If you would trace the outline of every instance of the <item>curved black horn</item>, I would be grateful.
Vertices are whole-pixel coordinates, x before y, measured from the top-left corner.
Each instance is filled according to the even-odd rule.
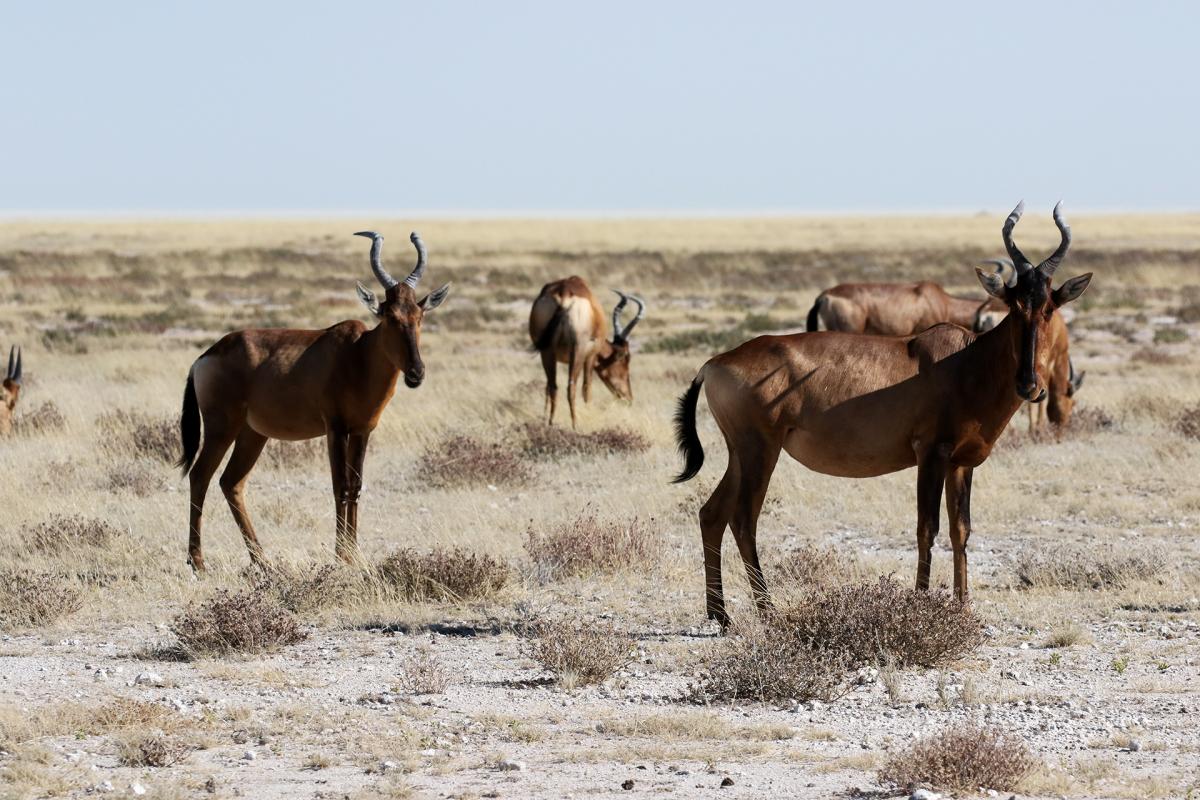
[[[417,252],[417,262],[409,276],[403,282],[414,290],[422,276],[426,266],[427,255],[426,250],[417,232],[413,231],[410,235],[410,240],[414,246]]]
[[[13,379],[15,383],[20,384],[22,380],[23,366],[23,350],[19,346],[17,349],[17,356],[15,372]]]
[[[1010,286],[1014,286],[1016,282],[1016,268],[1012,261],[1008,259],[985,259],[982,263],[996,266],[995,272],[1003,277],[1005,268],[1008,268],[1011,272],[1006,280],[1006,285]]]
[[[613,341],[618,342],[622,340],[623,336],[621,332],[620,319],[621,313],[628,302],[629,298],[621,290],[612,289],[612,291],[620,297],[620,300],[613,310],[612,315]]]
[[[630,295],[629,299],[633,301],[638,307],[636,315],[621,332],[621,339],[627,340],[632,330],[635,326],[642,318],[645,312],[645,303],[641,298],[635,295]]]
[[[21,384],[22,366],[21,349],[14,345],[10,349],[10,354],[6,376],[7,379],[17,384]]]
[[[380,284],[386,289],[391,289],[399,283],[382,266],[381,253],[384,236],[373,231],[361,231],[354,234],[354,235],[372,238],[372,243],[370,254],[371,268]]]
[[[1020,275],[1032,269],[1032,265],[1016,245],[1012,238],[1013,229],[1023,214],[1024,204],[1022,199],[1008,216],[1002,229],[1002,238],[1007,251],[1014,265],[1015,274]]]
[[[1071,243],[1071,231],[1062,214],[1062,204],[1061,199],[1053,209],[1053,219],[1060,232],[1061,238],[1060,244],[1053,254],[1039,265],[1038,269],[1047,277],[1051,277],[1064,258]]]

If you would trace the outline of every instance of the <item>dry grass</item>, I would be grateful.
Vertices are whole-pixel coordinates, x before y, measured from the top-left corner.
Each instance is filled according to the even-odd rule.
[[[393,553],[380,562],[376,570],[380,580],[387,589],[410,601],[455,601],[485,598],[496,595],[508,582],[512,574],[507,564],[491,556],[472,552],[463,548],[437,549],[424,553],[408,548]]]
[[[53,515],[47,520],[25,528],[22,533],[23,541],[28,548],[42,553],[57,554],[80,548],[99,548],[111,546],[116,540],[124,535],[124,531],[104,520],[75,515]]]
[[[65,416],[56,404],[52,400],[48,400],[27,411],[21,410],[14,420],[14,429],[18,434],[28,436],[40,435],[60,431],[66,428],[67,420]]]
[[[301,641],[306,637],[295,616],[281,605],[273,595],[251,591],[236,593],[219,589],[213,597],[182,612],[172,622],[171,629],[183,654],[189,658],[212,657],[269,651]]]
[[[0,748],[9,749],[18,744],[45,737],[70,736],[92,736],[150,727],[162,728],[181,719],[165,705],[122,698],[113,698],[100,703],[90,702],[51,703],[39,706],[37,714],[30,714],[27,707],[0,706]]]
[[[583,576],[633,570],[643,571],[652,567],[661,551],[661,543],[658,537],[636,517],[627,521],[600,519],[592,510],[585,510],[582,514],[543,533],[529,528],[526,535],[525,548],[533,563],[536,576],[543,581],[557,580],[566,577]]]
[[[1043,647],[1054,649],[1070,647],[1088,642],[1092,639],[1086,628],[1072,622],[1056,628],[1050,633]]]
[[[1021,739],[998,729],[978,726],[972,723],[962,723],[916,742],[888,758],[878,773],[879,783],[908,791],[921,786],[957,793],[972,793],[981,788],[1009,792],[1019,790],[1022,781],[1037,767],[1038,762]]]
[[[543,669],[550,673],[559,685],[569,690],[581,686],[601,683],[632,662],[636,652],[636,645],[632,637],[616,628],[611,622],[600,620],[581,620],[573,618],[537,622],[532,629],[533,637],[524,648],[525,654],[539,663]]]
[[[97,419],[96,423],[105,447],[115,454],[133,453],[171,465],[179,458],[180,438],[178,417],[166,415],[159,416],[122,409],[102,413]]]
[[[294,613],[304,615],[330,608],[351,604],[369,594],[374,588],[371,576],[363,571],[338,563],[305,563],[301,564],[273,563],[268,569],[250,565],[243,570],[243,577],[250,585],[253,594],[273,597],[285,609]]]
[[[117,759],[120,766],[133,767],[170,767],[181,761],[188,753],[190,749],[186,744],[167,735],[161,730],[131,732],[117,740]]]
[[[83,606],[82,593],[74,581],[57,574],[31,572],[10,569],[0,571],[0,629],[8,629],[45,626],[52,623],[67,615],[79,610]]]
[[[607,427],[584,433],[562,427],[530,422],[518,428],[517,435],[524,441],[523,453],[536,458],[558,458],[568,456],[592,456],[618,455],[644,452],[649,449],[650,443],[643,435],[620,427]]]
[[[505,486],[526,484],[532,477],[532,471],[519,454],[498,443],[487,443],[469,435],[454,435],[429,446],[421,456],[417,466],[418,479],[432,487],[447,488],[486,485]]]
[[[439,694],[445,691],[450,682],[450,673],[430,647],[419,647],[399,660],[397,667],[396,684],[398,690],[403,693],[419,695],[428,694]]]
[[[833,546],[822,546],[806,543],[788,552],[777,560],[772,571],[775,584],[783,591],[811,591],[811,589],[846,583],[860,576],[862,570],[856,559]]]
[[[1194,440],[1200,440],[1200,403],[1185,409],[1179,416],[1175,423],[1175,428],[1181,435]]]
[[[1028,587],[1045,587],[1069,589],[1110,589],[1123,587],[1132,582],[1154,578],[1167,569],[1166,552],[1157,546],[1126,545],[1101,549],[1067,546],[1056,546],[1050,551],[1039,548],[1028,548],[1017,555],[1014,570],[1021,585]]]

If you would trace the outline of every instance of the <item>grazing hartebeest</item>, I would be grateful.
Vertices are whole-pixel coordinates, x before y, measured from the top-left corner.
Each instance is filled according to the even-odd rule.
[[[10,355],[5,379],[0,384],[0,435],[6,435],[11,432],[13,424],[13,413],[20,394],[22,383],[22,357],[20,348],[13,345],[10,350]]]
[[[359,282],[357,295],[380,322],[371,330],[359,320],[345,321],[323,330],[253,329],[227,334],[196,360],[188,374],[181,423],[183,454],[179,464],[190,477],[191,501],[188,561],[197,572],[204,568],[201,544],[202,511],[208,486],[226,451],[233,445],[233,453],[219,482],[254,563],[263,563],[263,554],[245,507],[243,494],[246,479],[269,439],[300,440],[326,436],[336,508],[336,556],[351,562],[357,553],[357,506],[362,484],[362,472],[368,439],[394,392],[401,372],[408,387],[417,388],[424,380],[424,366],[418,349],[423,314],[441,304],[449,289],[448,283],[420,300],[413,293],[426,267],[426,250],[415,231],[410,238],[417,251],[417,265],[403,282],[395,280],[381,265],[382,235],[366,231],[354,234],[371,238],[370,267],[386,291],[382,303]],[[205,440],[200,448],[201,418]]]
[[[807,332],[817,331],[821,321],[829,331],[900,336],[918,333],[936,324],[949,322],[979,333],[993,326],[995,322],[986,315],[1007,309],[992,298],[982,300],[956,297],[949,294],[939,285],[929,280],[913,283],[849,283],[836,285],[818,295],[807,317]]]
[[[1068,427],[1075,402],[1074,396],[1082,384],[1086,371],[1076,372],[1069,356],[1068,328],[1062,314],[1056,312],[1047,327],[1048,346],[1050,350],[1048,362],[1047,398],[1045,404],[1038,404],[1035,411],[1035,404],[1029,404],[1029,429],[1031,433],[1044,425],[1047,417],[1052,425],[1060,429]]]
[[[770,604],[756,548],[756,523],[781,449],[812,470],[841,477],[872,477],[917,466],[917,589],[928,589],[932,543],[939,527],[939,505],[943,484],[946,489],[956,595],[965,600],[967,593],[966,545],[970,532],[970,492],[973,469],[982,463],[1023,399],[1042,400],[1046,394],[1049,351],[1046,332],[1055,309],[1081,295],[1091,279],[1090,272],[1051,289],[1051,277],[1070,247],[1070,231],[1056,205],[1054,215],[1062,240],[1054,253],[1035,268],[1019,250],[1010,235],[1024,208],[1020,203],[1003,225],[1003,240],[1016,266],[1011,281],[977,268],[978,278],[990,295],[1004,301],[1010,312],[993,330],[977,335],[950,324],[937,325],[916,336],[892,337],[833,332],[758,337],[706,362],[680,400],[677,415],[677,439],[687,463],[675,482],[690,480],[703,465],[703,449],[696,431],[695,411],[701,387],[728,446],[729,462],[724,477],[699,514],[704,552],[708,615],[725,626],[729,620],[723,601],[720,560],[721,543],[726,525],[730,525],[746,568],[758,607],[764,611]]]
[[[629,335],[645,313],[645,302],[638,297],[614,290],[620,299],[612,313],[613,341],[606,340],[606,320],[599,303],[585,281],[576,275],[544,285],[530,312],[529,331],[534,349],[540,352],[547,380],[545,405],[548,423],[552,424],[556,407],[557,391],[556,375],[558,362],[568,364],[567,395],[573,429],[577,421],[575,404],[577,379],[582,372],[584,402],[590,402],[591,376],[593,370],[617,398],[632,401]],[[638,306],[637,314],[623,329],[620,324],[621,313],[631,299]]]

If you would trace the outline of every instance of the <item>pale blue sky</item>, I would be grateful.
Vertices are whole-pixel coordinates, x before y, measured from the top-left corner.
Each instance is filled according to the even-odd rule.
[[[762,3],[746,2],[426,2],[30,2],[6,4],[0,22],[0,210],[7,212],[436,211],[873,211],[1006,209],[1021,196],[1039,208],[1063,197],[1072,209],[1200,209],[1200,3],[1012,2]]]

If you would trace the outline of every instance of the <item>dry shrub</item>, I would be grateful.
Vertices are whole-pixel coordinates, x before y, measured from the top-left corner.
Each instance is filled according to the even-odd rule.
[[[66,417],[53,401],[45,401],[35,408],[16,417],[14,424],[14,430],[21,435],[39,435],[63,430],[66,426]]]
[[[983,622],[970,607],[959,602],[951,592],[943,589],[920,591],[903,587],[892,576],[885,576],[874,582],[865,582],[822,588],[806,596],[796,606],[778,611],[771,624],[785,628],[802,641],[809,641],[824,649],[846,654],[854,665],[891,663],[900,668],[911,666],[932,667],[955,660],[979,646],[984,641]]]
[[[307,440],[294,441],[271,440],[264,450],[263,456],[266,464],[273,468],[288,470],[311,466],[325,459],[325,443],[321,437]]]
[[[178,417],[170,415],[159,416],[119,409],[97,417],[97,425],[104,438],[105,448],[120,453],[131,452],[167,463],[173,463],[179,458],[180,436]]]
[[[802,702],[813,699],[830,702],[847,691],[847,675],[852,666],[848,654],[822,648],[803,638],[794,630],[756,620],[737,627],[732,634],[717,642],[707,654],[700,677],[690,688],[690,700],[703,703],[737,700],[750,700],[760,702]]]
[[[1196,440],[1200,440],[1200,405],[1196,405],[1184,410],[1177,419],[1175,424],[1175,428],[1179,433],[1188,438]]]
[[[0,629],[41,626],[51,623],[64,616],[80,609],[83,603],[80,589],[71,581],[64,576],[48,573],[34,573],[9,569],[0,571]]]
[[[1143,347],[1129,355],[1129,360],[1133,362],[1143,363],[1157,365],[1171,365],[1184,363],[1188,360],[1185,357],[1177,355],[1158,347]]]
[[[1014,568],[1018,579],[1025,587],[1049,587],[1071,589],[1095,589],[1120,588],[1133,581],[1153,578],[1166,568],[1166,554],[1159,546],[1129,546],[1092,549],[1076,546],[1056,546],[1051,550],[1031,547],[1019,553]]]
[[[306,638],[295,616],[285,608],[273,594],[250,591],[238,593],[221,590],[207,601],[193,606],[176,617],[170,626],[184,655],[190,658],[205,656],[220,656],[235,653],[256,653],[299,642]]]
[[[287,611],[299,614],[306,614],[337,606],[363,597],[370,590],[370,579],[364,572],[343,564],[315,563],[298,565],[274,563],[267,567],[251,565],[243,569],[243,576],[251,585],[251,592],[257,595],[270,595]]]
[[[495,443],[486,443],[468,435],[456,435],[426,448],[417,465],[418,474],[423,482],[435,487],[444,488],[475,485],[519,485],[528,482],[533,476],[528,465],[519,455],[503,445]]]
[[[155,726],[160,728],[182,723],[185,719],[162,704],[117,697],[101,704],[93,702],[79,703],[53,703],[40,705],[36,714],[30,714],[25,706],[0,706],[0,748],[9,749],[15,744],[45,737],[74,736],[93,736],[128,729]]]
[[[152,730],[132,733],[118,740],[117,745],[117,756],[119,765],[129,767],[165,767],[174,765],[184,758],[190,749],[187,745],[166,735],[162,730]]]
[[[23,536],[26,546],[34,550],[49,553],[57,553],[65,550],[86,547],[107,547],[124,534],[121,529],[103,520],[76,515],[53,515],[49,519],[24,529]]]
[[[408,548],[393,552],[378,565],[376,572],[384,586],[408,601],[453,601],[483,598],[493,595],[506,585],[511,573],[506,563],[491,556],[476,553],[457,547],[449,550],[437,549],[424,553]]]
[[[955,793],[973,793],[982,788],[1008,792],[1015,791],[1038,764],[1036,759],[1021,739],[996,728],[985,727],[969,723],[960,723],[941,732],[919,740],[907,748],[890,756],[878,773],[879,783],[895,786],[907,791],[923,785]]]
[[[527,642],[523,650],[524,654],[538,662],[542,668],[549,672],[558,684],[569,690],[581,686],[601,683],[631,662],[636,654],[636,642],[632,637],[616,628],[611,622],[599,620],[582,620],[571,618],[535,623],[532,627],[533,638]]]
[[[543,580],[554,580],[564,577],[620,572],[625,569],[646,570],[657,560],[661,546],[659,539],[636,517],[626,521],[598,519],[594,512],[586,509],[580,516],[545,533],[528,530],[525,545],[539,578]]]
[[[162,487],[161,479],[141,463],[132,463],[122,462],[114,465],[108,473],[105,488],[114,492],[127,491],[141,497],[146,497]]]
[[[399,691],[410,694],[439,694],[444,692],[449,683],[449,674],[430,647],[420,647],[400,661],[397,672],[397,687]]]
[[[1031,431],[1027,427],[1024,412],[1014,418],[1001,440],[1001,446],[1020,446],[1028,444],[1043,444],[1060,442],[1069,439],[1084,438],[1098,433],[1116,430],[1116,420],[1108,413],[1099,407],[1076,405],[1066,426],[1058,426],[1048,421]]]
[[[541,423],[525,423],[517,433],[524,441],[523,451],[529,456],[537,458],[556,458],[575,455],[594,456],[643,452],[649,449],[650,442],[639,433],[618,427],[606,427],[586,434]]]
[[[790,586],[805,591],[813,588],[846,583],[858,577],[861,571],[856,559],[846,556],[834,546],[820,546],[805,542],[799,547],[785,554],[777,563],[774,569],[775,580],[786,588]]]

